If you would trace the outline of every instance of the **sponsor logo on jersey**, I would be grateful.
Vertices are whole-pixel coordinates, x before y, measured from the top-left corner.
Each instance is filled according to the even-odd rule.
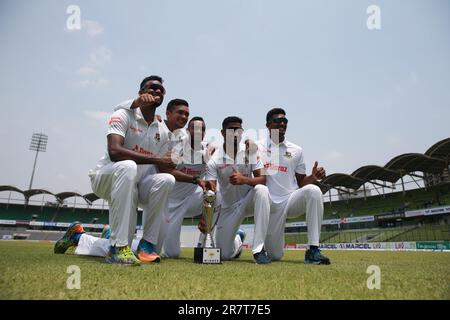
[[[273,165],[269,163],[266,163],[264,166],[265,169],[278,171],[281,172],[286,172],[288,171],[288,167],[287,166],[283,166]]]
[[[121,118],[119,117],[111,117],[108,123],[108,125],[111,125],[115,123],[119,123],[121,122]]]
[[[134,145],[136,146],[132,149],[130,150],[143,154],[148,155],[152,155],[152,153],[150,151],[146,150],[143,148],[137,145]]]

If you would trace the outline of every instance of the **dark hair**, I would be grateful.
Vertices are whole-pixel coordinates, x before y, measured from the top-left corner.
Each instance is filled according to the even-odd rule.
[[[225,129],[226,125],[230,123],[236,122],[242,124],[242,119],[236,116],[230,116],[226,118],[225,118],[222,123],[222,129]]]
[[[170,101],[169,102],[167,106],[166,111],[171,111],[177,106],[181,106],[181,105],[189,107],[189,105],[187,101],[182,99],[174,99]]]
[[[150,75],[152,76],[149,76],[143,79],[140,85],[140,90],[143,90],[144,86],[145,86],[146,82],[153,80],[159,81],[162,85],[163,81],[163,80],[160,76],[154,75]]]
[[[281,108],[273,108],[267,113],[266,118],[266,123],[270,122],[270,120],[272,120],[273,115],[280,114],[286,115],[286,112]]]
[[[189,120],[188,125],[188,127],[190,123],[194,121],[203,121],[201,122],[205,123],[204,119],[202,117],[198,116],[195,116],[193,117]]]

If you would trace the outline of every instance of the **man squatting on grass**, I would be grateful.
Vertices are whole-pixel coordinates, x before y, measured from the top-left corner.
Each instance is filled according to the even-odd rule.
[[[146,262],[160,261],[160,257],[155,251],[154,246],[157,242],[162,218],[167,208],[168,197],[175,184],[175,179],[172,174],[162,173],[156,173],[155,165],[171,167],[175,166],[168,151],[169,143],[169,138],[159,121],[155,119],[155,111],[163,102],[165,91],[162,78],[158,76],[151,76],[144,79],[141,83],[138,98],[120,104],[110,118],[107,137],[107,150],[105,154],[100,160],[95,169],[90,172],[91,183],[94,193],[109,202],[110,239],[108,241],[108,253],[105,260],[110,263],[129,265],[138,265],[141,261]],[[64,253],[71,245],[78,245],[76,253],[82,254],[83,247],[102,247],[95,237],[84,235],[80,224],[76,224],[67,231],[66,235],[55,244],[54,253]],[[143,209],[143,236],[137,249],[137,259],[130,248],[136,229],[138,201]],[[96,251],[83,254],[99,255]]]
[[[320,234],[324,209],[323,204],[322,192],[314,183],[325,177],[325,169],[319,166],[316,160],[310,176],[306,176],[306,166],[304,160],[302,148],[285,139],[288,121],[285,110],[276,107],[266,114],[266,126],[269,131],[269,137],[257,143],[266,171],[267,186],[271,197],[271,203],[270,220],[265,245],[269,258],[279,260],[283,256],[285,224],[287,217],[293,218],[306,214],[309,248],[305,254],[305,263],[314,264],[330,264],[330,260],[321,253],[319,247]]]

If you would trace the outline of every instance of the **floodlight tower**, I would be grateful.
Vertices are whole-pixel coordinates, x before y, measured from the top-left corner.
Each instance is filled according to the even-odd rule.
[[[36,153],[33,168],[29,186],[29,190],[30,188],[31,190],[33,181],[38,155],[39,152],[45,152],[48,139],[48,136],[44,134],[40,133],[34,133],[32,137],[32,138],[29,150],[36,151]]]

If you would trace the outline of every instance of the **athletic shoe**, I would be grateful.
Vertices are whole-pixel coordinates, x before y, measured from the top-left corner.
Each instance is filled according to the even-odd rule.
[[[240,257],[242,253],[243,249],[243,248],[242,244],[245,239],[246,235],[245,231],[244,231],[241,229],[239,229],[237,233],[241,240],[241,246],[239,248],[237,254],[233,257],[236,259]]]
[[[306,250],[304,263],[307,264],[311,264],[320,265],[318,264],[328,265],[331,263],[329,258],[321,254],[321,250],[317,248],[312,248],[314,249],[310,249]]]
[[[141,239],[138,246],[137,251],[137,256],[140,261],[148,263],[154,262],[158,264],[161,260],[160,256],[155,252],[154,245],[151,243],[143,239]]]
[[[85,232],[82,226],[82,225],[77,222],[75,222],[70,225],[68,229],[61,239],[58,240],[55,244],[54,249],[54,253],[58,254],[62,254],[66,252],[69,247],[75,246],[79,243],[78,242],[74,236],[79,235]]]
[[[108,254],[105,259],[107,263],[124,266],[139,266],[140,262],[136,257],[131,250],[129,246],[118,247],[114,246],[110,246],[110,249]]]
[[[237,233],[241,239],[241,242],[244,242],[246,235],[245,231],[241,229],[239,229]]]
[[[253,256],[255,260],[256,264],[267,264],[271,263],[271,261],[270,257],[268,257],[267,253],[263,248],[260,252],[253,254]]]
[[[101,238],[109,239],[110,237],[110,227],[109,225],[105,225],[105,226],[102,231]]]

